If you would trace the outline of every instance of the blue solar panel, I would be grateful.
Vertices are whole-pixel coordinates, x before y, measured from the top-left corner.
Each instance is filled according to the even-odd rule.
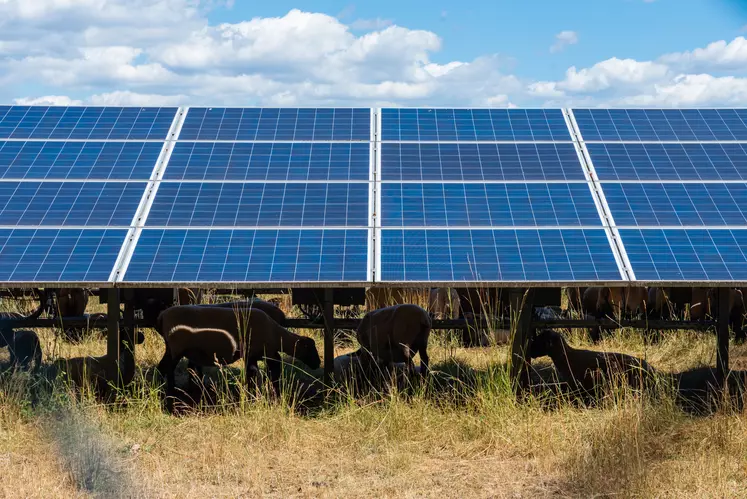
[[[42,225],[65,226],[130,226],[147,184],[143,182],[118,182],[114,183],[88,182],[0,182],[0,225],[13,226],[31,226]]]
[[[0,107],[0,138],[61,139],[104,139],[139,140],[150,139],[165,140],[178,108],[100,107],[55,107],[33,106],[14,106],[12,107]]]
[[[309,229],[299,230],[256,230],[144,229],[141,235],[124,279],[129,282],[334,282],[367,280],[368,243],[368,229],[330,230]]]
[[[146,226],[259,227],[280,227],[284,226],[309,227],[354,226],[369,227],[369,183],[352,184],[294,183],[182,183],[162,182],[148,216]]]
[[[381,280],[404,282],[512,281],[516,282],[533,281],[620,281],[621,276],[604,229],[592,229],[486,230],[412,230],[381,229]]]
[[[571,136],[561,109],[411,109],[389,108],[381,110],[381,138],[385,141],[525,141],[544,140],[571,141]]]
[[[706,229],[623,229],[620,233],[637,280],[690,281],[747,281],[747,257],[745,253],[747,246],[747,230]]]
[[[692,109],[686,110],[666,109],[573,109],[575,118],[584,141],[711,141],[747,140],[747,109]]]
[[[163,146],[161,143],[145,142],[78,142],[0,141],[0,179],[36,179],[149,180]]]
[[[0,282],[107,282],[127,233],[127,229],[112,229],[108,230],[90,229],[0,229]]]
[[[568,184],[564,183],[548,184],[394,184],[384,183],[382,187],[382,227],[445,227],[462,226],[466,227],[527,226],[601,226],[601,220],[587,183]]]
[[[170,180],[340,180],[368,180],[370,168],[370,145],[366,143],[211,143],[178,142],[173,150],[164,178]]]
[[[381,148],[381,180],[492,181],[519,180],[585,180],[584,172],[575,148],[572,144],[406,144],[384,143]]]
[[[631,144],[598,143],[586,145],[599,180],[747,180],[747,144]]]
[[[617,226],[720,226],[747,225],[747,184],[725,184],[719,183],[695,184],[627,183],[604,183],[603,188],[608,205]]]
[[[371,110],[366,108],[190,108],[180,133],[181,140],[274,141],[314,141],[337,140],[343,141],[358,140],[369,141],[371,136]]]

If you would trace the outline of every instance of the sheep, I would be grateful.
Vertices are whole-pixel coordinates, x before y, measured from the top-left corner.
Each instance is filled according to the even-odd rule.
[[[174,370],[179,360],[186,356],[195,364],[204,364],[214,359],[226,364],[244,357],[247,380],[251,382],[257,370],[257,362],[265,356],[273,383],[277,382],[280,376],[279,365],[281,351],[301,361],[312,369],[317,369],[321,362],[314,340],[291,332],[278,324],[259,308],[233,310],[229,308],[188,305],[171,307],[160,314],[156,322],[156,330],[164,339],[166,346],[165,354],[158,366],[158,371],[167,378],[167,396],[173,395],[175,389]],[[231,337],[237,347],[233,347],[227,336]]]
[[[212,307],[238,309],[243,309],[252,308],[262,310],[276,322],[281,325],[285,324],[286,317],[284,312],[274,304],[257,298],[256,299],[205,305],[200,305],[204,307]]]
[[[414,370],[412,355],[416,352],[420,353],[421,372],[427,372],[429,363],[427,348],[428,339],[431,328],[431,320],[427,312],[419,306],[410,304],[403,304],[384,308],[367,313],[361,321],[357,330],[357,340],[363,348],[371,352],[378,362],[390,365],[397,362],[405,362],[409,370]]]
[[[459,317],[461,313],[460,301],[458,292],[453,288],[433,288],[430,290],[429,303],[429,310],[433,317],[437,319],[455,319]]]
[[[625,375],[628,384],[633,388],[648,386],[656,372],[645,360],[624,354],[611,352],[600,352],[571,348],[561,334],[551,329],[545,329],[531,341],[528,355],[530,359],[546,356],[550,356],[561,379],[575,389],[588,393],[592,393],[597,389],[596,376],[599,372],[606,377],[612,375]]]
[[[714,403],[722,402],[723,393],[720,391],[716,367],[700,367],[677,373],[671,375],[674,387],[677,391],[677,402],[686,410],[698,413],[709,412],[714,408]],[[727,385],[731,402],[738,411],[742,411],[744,406],[744,398],[747,386],[747,371],[729,371],[727,377]]]
[[[124,386],[131,383],[135,374],[135,368],[134,355],[130,352],[123,350],[120,354],[118,363],[112,358],[107,355],[99,357],[81,357],[57,360],[54,364],[54,368],[59,372],[64,372],[73,385],[79,388],[89,383],[97,396],[104,397],[111,395],[110,383],[116,383],[119,378]]]
[[[619,316],[635,316],[638,312],[646,310],[648,293],[646,288],[642,287],[613,288],[607,287],[589,287],[584,290],[581,301],[581,308],[584,313],[591,315],[598,320],[606,317],[615,318]],[[601,338],[601,328],[594,326],[589,331],[591,339],[596,342]]]
[[[682,311],[686,305],[690,304],[690,319],[694,321],[702,320],[717,313],[716,307],[717,288],[697,288],[650,288],[649,293],[649,301],[651,305],[651,317],[669,319],[675,314]],[[734,330],[736,341],[743,342],[747,337],[743,328],[743,322],[745,310],[743,291],[735,288],[729,288],[729,322]]]
[[[9,331],[0,332],[0,347],[8,346],[11,366],[25,369],[32,365],[40,368],[42,360],[42,351],[38,336],[34,331],[28,330],[20,330],[15,332]]]

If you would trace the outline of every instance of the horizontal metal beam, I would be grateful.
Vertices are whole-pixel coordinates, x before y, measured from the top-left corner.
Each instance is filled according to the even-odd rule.
[[[675,321],[653,320],[622,320],[618,321],[604,320],[563,319],[545,320],[537,319],[532,321],[532,325],[538,327],[550,327],[583,328],[597,327],[614,329],[621,328],[648,329],[648,330],[675,329],[703,330],[715,327],[716,321]]]

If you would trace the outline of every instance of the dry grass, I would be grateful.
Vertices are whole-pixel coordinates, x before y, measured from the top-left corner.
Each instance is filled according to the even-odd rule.
[[[265,401],[237,403],[216,411],[200,411],[178,418],[162,413],[147,374],[127,397],[127,407],[109,408],[88,400],[70,406],[64,393],[48,396],[31,408],[29,395],[41,391],[23,377],[4,378],[0,383],[0,497],[325,497],[737,497],[747,497],[747,415],[727,411],[708,417],[686,416],[669,398],[641,399],[626,395],[587,409],[563,401],[550,410],[540,397],[518,405],[507,389],[503,366],[507,354],[505,347],[465,349],[435,338],[430,348],[434,368],[454,373],[458,365],[470,376],[427,390],[417,390],[412,397],[395,394],[356,400],[340,396],[335,403],[307,414],[288,409],[288,404]],[[644,356],[658,369],[673,372],[714,362],[715,340],[711,335],[675,332],[655,346],[646,346],[634,332],[623,331],[599,345],[600,349],[622,351]],[[104,353],[106,344],[100,338],[75,346],[55,341],[51,331],[40,331],[47,363],[54,357]],[[163,353],[162,341],[149,331],[144,346],[138,349],[138,364],[148,374]],[[747,366],[747,347],[733,347],[731,353],[734,366]],[[585,344],[582,334],[571,335],[573,345]]]

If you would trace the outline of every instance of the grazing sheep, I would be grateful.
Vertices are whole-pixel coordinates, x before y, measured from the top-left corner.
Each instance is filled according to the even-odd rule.
[[[115,384],[119,378],[124,386],[132,382],[135,372],[134,356],[130,352],[121,351],[119,361],[119,370],[116,362],[107,355],[99,357],[81,357],[66,359],[60,359],[55,362],[54,366],[58,372],[64,372],[73,385],[80,388],[89,383],[97,396],[104,397],[111,395],[110,384]]]
[[[412,357],[416,351],[420,354],[422,372],[427,372],[429,361],[427,350],[427,345],[431,327],[431,321],[427,312],[419,306],[408,304],[403,304],[384,308],[367,313],[362,320],[357,330],[357,339],[361,346],[372,353],[379,362],[390,364],[400,362],[406,362],[408,369],[414,370]]]
[[[566,310],[579,312],[583,310],[582,304],[582,300],[586,287],[570,287],[566,288],[567,302],[566,306],[567,306]]]
[[[459,295],[456,289],[452,288],[433,288],[430,290],[429,305],[429,310],[433,317],[438,320],[447,319],[455,319],[459,317],[461,313]]]
[[[273,384],[280,379],[279,363],[281,351],[301,361],[312,369],[317,369],[321,362],[314,340],[291,332],[278,324],[259,308],[242,309],[196,306],[174,306],[162,312],[157,319],[156,329],[166,342],[166,351],[158,367],[159,372],[167,378],[167,395],[173,395],[175,388],[174,371],[178,362],[184,355],[195,364],[211,362],[216,359],[223,364],[244,357],[247,378],[251,381],[257,371],[257,362],[266,357]],[[172,333],[179,333],[173,339]],[[228,335],[233,339],[233,343],[229,340]]]
[[[645,360],[624,354],[609,352],[599,352],[572,348],[567,343],[564,337],[554,330],[545,329],[531,341],[528,358],[532,359],[544,356],[550,356],[561,379],[573,388],[586,392],[594,392],[597,388],[597,375],[602,374],[606,377],[613,375],[625,375],[628,383],[632,388],[646,387],[652,379],[655,371]]]

